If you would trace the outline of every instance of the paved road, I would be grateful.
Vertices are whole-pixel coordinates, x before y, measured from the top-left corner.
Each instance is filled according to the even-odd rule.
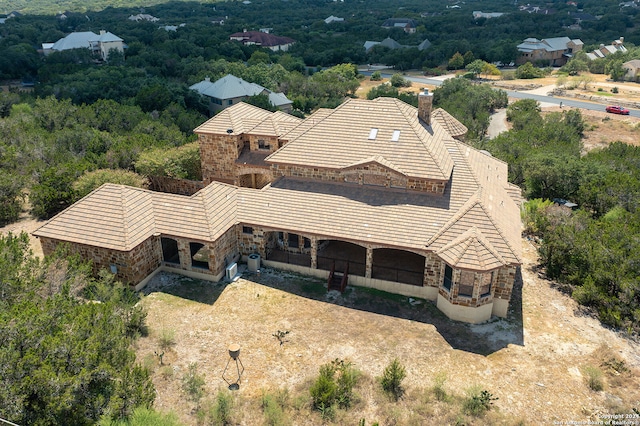
[[[509,97],[522,99],[526,98],[533,99],[541,103],[548,103],[558,105],[562,103],[563,107],[577,108],[589,110],[605,112],[606,105],[567,98],[559,98],[531,93],[508,90],[506,90]],[[449,76],[431,78],[427,77],[403,76],[407,79],[413,82],[421,84],[440,86]],[[640,118],[640,110],[630,108],[630,116],[631,116]],[[390,78],[392,74],[382,73],[383,78]],[[370,75],[372,71],[359,71],[365,75]]]

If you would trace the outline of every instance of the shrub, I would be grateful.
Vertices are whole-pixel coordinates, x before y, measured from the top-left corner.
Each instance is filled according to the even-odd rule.
[[[286,416],[284,409],[288,398],[288,394],[286,390],[285,391],[281,391],[276,395],[266,393],[262,395],[262,408],[265,418],[265,424],[271,426],[276,426],[285,425],[290,423]]]
[[[475,386],[467,390],[467,396],[463,402],[463,413],[477,417],[483,416],[491,407],[493,401],[498,399],[489,392],[480,388],[480,387]]]
[[[446,380],[446,375],[443,371],[435,375],[433,388],[432,388],[434,395],[438,401],[444,401],[442,402],[448,401],[449,397],[444,387],[444,384]]]
[[[393,87],[409,87],[412,85],[411,81],[410,81],[406,79],[400,74],[395,73],[392,77],[391,76],[390,82]]]
[[[183,376],[183,389],[187,394],[190,400],[194,402],[198,408],[199,407],[200,401],[204,394],[204,386],[205,382],[204,377],[197,372],[197,362],[189,364],[187,373]]]
[[[165,329],[163,328],[160,333],[158,340],[159,345],[162,350],[166,350],[170,348],[175,345],[175,330],[171,329]]]
[[[381,384],[384,391],[388,394],[396,401],[402,397],[404,390],[401,383],[406,376],[406,370],[397,359],[394,359],[384,370],[381,380]]]
[[[321,366],[319,375],[313,384],[310,389],[314,408],[322,413],[323,418],[332,418],[335,410],[334,409],[336,405],[342,408],[348,408],[351,404],[354,398],[353,389],[357,382],[360,376],[360,372],[353,367],[351,363],[338,359]]]
[[[611,92],[615,94],[619,93],[619,91],[618,87],[613,87],[611,91]]]
[[[201,180],[200,154],[198,142],[194,142],[177,148],[158,148],[143,152],[138,159],[135,165],[137,171],[141,174],[147,176],[163,176],[173,178],[177,178],[195,180]]]
[[[599,368],[591,366],[586,366],[583,370],[585,376],[585,380],[589,388],[594,391],[599,391],[603,390],[604,386],[602,376],[603,376],[602,372]]]
[[[210,413],[210,424],[218,426],[225,426],[233,423],[232,415],[233,401],[232,395],[227,391],[220,390],[217,394],[215,401]]]
[[[124,170],[101,169],[90,172],[86,172],[75,181],[72,186],[75,192],[76,199],[82,198],[105,183],[109,183],[125,185],[141,188],[147,187],[148,182],[145,177],[133,172]]]
[[[380,71],[374,71],[371,75],[370,80],[373,81],[381,81],[382,79],[382,77]]]

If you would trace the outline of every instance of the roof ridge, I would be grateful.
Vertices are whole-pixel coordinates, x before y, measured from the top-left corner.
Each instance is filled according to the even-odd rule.
[[[477,204],[480,202],[479,197],[479,192],[482,190],[479,187],[469,198],[456,213],[452,215],[446,223],[427,241],[426,246],[428,247],[436,241],[448,230],[456,223]]]

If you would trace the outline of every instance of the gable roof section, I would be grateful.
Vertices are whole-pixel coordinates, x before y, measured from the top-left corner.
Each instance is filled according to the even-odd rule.
[[[247,128],[246,133],[257,135],[277,137],[284,134],[299,125],[302,120],[289,114],[280,111],[276,111],[267,117],[259,121],[251,128]]]
[[[213,117],[195,129],[194,133],[199,134],[214,133],[221,134],[231,130],[233,135],[239,135],[256,126],[261,121],[269,117],[272,113],[255,106],[241,102],[221,111]]]
[[[250,83],[242,79],[229,74],[213,82],[207,81],[207,80],[191,85],[189,89],[196,90],[203,95],[220,99],[230,99],[247,96],[253,96],[261,93],[267,89],[254,83]]]
[[[101,32],[101,34],[96,36],[95,38],[91,38],[90,41],[96,41],[101,43],[112,42],[120,42],[124,40],[110,32]]]
[[[216,182],[190,197],[156,192],[121,185],[105,184],[51,219],[32,234],[36,236],[50,238],[122,251],[129,251],[157,232],[167,235],[203,241],[212,241],[218,238],[236,222],[236,187]]]
[[[468,129],[460,122],[454,117],[442,108],[438,108],[431,112],[431,119],[436,121],[443,127],[444,127],[449,134],[454,137],[459,137],[463,136],[467,133]]]
[[[497,268],[506,265],[507,263],[487,239],[478,231],[476,227],[472,227],[467,231],[436,252],[441,258],[451,266],[455,268],[480,270],[485,271]]]
[[[427,130],[418,120],[417,109],[397,99],[387,98],[378,98],[372,101],[356,99],[349,99],[335,109],[310,116],[289,134],[282,137],[290,142],[267,158],[267,162],[340,169],[369,158],[373,155],[380,155],[411,177],[438,180],[448,180],[451,174],[453,163],[443,143],[443,138],[449,137],[441,126],[436,123]],[[398,141],[391,141],[394,131],[400,131]],[[372,129],[378,129],[374,139],[369,139]]]

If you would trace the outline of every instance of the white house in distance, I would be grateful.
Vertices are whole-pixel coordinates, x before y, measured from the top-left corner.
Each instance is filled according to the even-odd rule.
[[[53,52],[57,52],[66,50],[82,48],[88,48],[102,60],[107,60],[110,51],[115,50],[120,52],[124,52],[124,44],[121,38],[107,31],[101,30],[99,35],[90,31],[84,32],[74,32],[59,40],[54,43],[42,43],[43,54],[47,55]]]
[[[618,53],[616,52],[626,53],[627,51],[626,47],[623,45],[624,41],[624,37],[620,37],[618,40],[614,40],[611,44],[607,45],[601,44],[598,49],[594,49],[593,51],[586,54],[589,60],[593,60],[606,57],[611,54]]]
[[[292,107],[292,102],[282,93],[273,92],[257,84],[248,82],[230,74],[227,75],[212,83],[209,78],[190,86],[190,89],[196,91],[207,98],[209,102],[209,110],[212,115],[228,107],[236,104],[251,96],[262,94],[268,95],[269,100],[272,105],[285,112],[290,112]]]

